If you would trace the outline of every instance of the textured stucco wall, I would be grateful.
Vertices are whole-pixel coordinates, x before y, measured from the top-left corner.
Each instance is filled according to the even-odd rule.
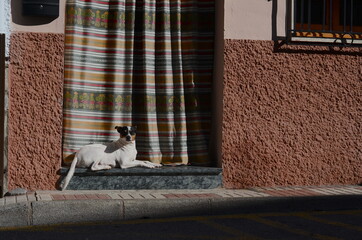
[[[62,116],[63,80],[63,64],[64,38],[63,34],[45,33],[14,33],[11,35],[10,58],[9,81],[9,110],[8,133],[9,140],[8,144],[9,184],[9,190],[19,187],[27,188],[31,190],[40,189],[54,189],[57,178],[56,171],[60,168],[61,158]]]
[[[334,53],[323,47],[283,47],[291,50],[283,53],[273,53],[273,41],[226,40],[224,52],[225,61],[224,88],[223,142],[222,149],[224,185],[229,188],[237,188],[255,186],[347,184],[356,184],[362,182],[362,53],[359,49],[345,49],[346,53]]]

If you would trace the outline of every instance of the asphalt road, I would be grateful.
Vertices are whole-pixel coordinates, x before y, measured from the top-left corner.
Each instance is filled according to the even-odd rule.
[[[278,213],[259,213],[211,216],[181,217],[158,219],[148,219],[111,222],[72,224],[32,227],[16,228],[6,228],[0,229],[0,240],[22,239],[71,240],[75,239],[80,240],[104,240],[108,239],[141,240],[167,240],[171,239],[200,240],[214,239],[218,240],[255,239],[270,239],[281,240],[285,239],[298,240],[307,240],[311,239],[330,240],[344,239],[349,240],[362,240],[362,209],[357,210],[331,211],[298,212]]]

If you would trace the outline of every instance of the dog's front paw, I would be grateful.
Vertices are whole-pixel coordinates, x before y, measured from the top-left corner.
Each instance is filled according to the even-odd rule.
[[[163,166],[162,164],[155,163],[151,163],[149,164],[151,168],[159,168]]]
[[[149,162],[145,162],[145,167],[153,169],[157,167],[155,163]]]
[[[156,167],[154,165],[150,163],[146,163],[146,167],[149,168],[153,169],[154,168]]]
[[[162,164],[154,163],[152,164],[157,168],[164,166]]]

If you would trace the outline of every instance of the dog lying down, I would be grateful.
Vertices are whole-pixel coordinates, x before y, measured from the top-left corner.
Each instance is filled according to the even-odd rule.
[[[74,173],[76,167],[85,168],[89,168],[94,171],[110,169],[116,167],[125,168],[138,167],[153,168],[160,167],[163,165],[144,161],[136,160],[137,153],[135,139],[136,131],[136,127],[124,126],[123,127],[117,126],[115,127],[120,134],[120,138],[116,141],[104,144],[92,144],[84,146],[77,152],[70,167],[67,175],[60,185],[61,190],[66,189]]]

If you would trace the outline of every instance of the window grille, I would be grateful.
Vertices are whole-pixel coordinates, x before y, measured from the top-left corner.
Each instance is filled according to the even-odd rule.
[[[291,22],[287,40],[289,44],[309,44],[335,46],[362,46],[362,0],[292,0],[290,10]]]

